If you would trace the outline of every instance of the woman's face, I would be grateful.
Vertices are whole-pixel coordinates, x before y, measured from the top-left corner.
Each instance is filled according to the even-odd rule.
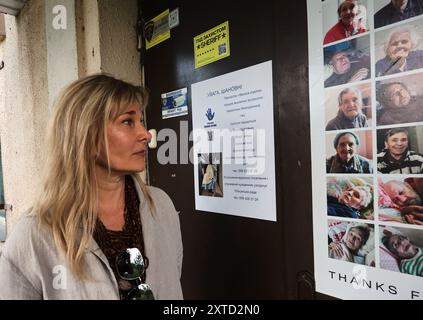
[[[106,127],[111,171],[127,174],[139,172],[145,170],[145,155],[147,146],[147,142],[151,139],[151,134],[147,131],[142,122],[143,118],[139,104],[131,104],[114,120],[109,121]],[[107,161],[105,148],[101,148],[98,160],[97,165],[107,168]]]
[[[395,253],[401,258],[403,258],[408,259],[414,257],[417,253],[417,247],[414,246],[407,237],[400,235],[394,235],[388,240],[395,251]]]
[[[411,98],[410,94],[406,88],[400,84],[393,84],[388,87],[387,87],[385,91],[385,95],[387,99],[389,107],[396,108],[400,108],[408,106],[411,100]]]
[[[340,202],[348,206],[356,209],[360,209],[362,206],[361,204],[363,200],[363,195],[359,188],[353,187],[349,188],[347,188],[342,194],[341,199],[340,197]]]
[[[363,244],[364,240],[364,236],[360,230],[356,228],[352,227],[347,234],[346,240],[346,244],[348,248],[349,248],[352,253],[357,252]]]
[[[400,58],[407,58],[412,48],[412,44],[410,34],[409,32],[401,32],[393,34],[389,43],[388,52],[389,58],[392,60],[396,60]]]
[[[395,157],[400,157],[407,151],[408,145],[408,135],[403,132],[399,132],[389,137],[385,143],[385,148],[389,150],[390,154]]]
[[[344,93],[341,98],[342,102],[339,106],[340,110],[341,110],[345,117],[351,120],[358,116],[361,110],[361,102],[360,102],[356,93],[352,91],[347,91],[349,92]]]
[[[338,144],[336,148],[337,153],[339,157],[342,161],[347,162],[356,154],[357,150],[357,145],[354,137],[350,134],[345,134],[339,139]]]

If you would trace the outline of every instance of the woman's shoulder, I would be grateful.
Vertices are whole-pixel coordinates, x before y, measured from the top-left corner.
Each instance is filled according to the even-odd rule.
[[[158,201],[160,202],[171,203],[173,206],[173,203],[168,194],[163,190],[159,188],[152,186],[147,186],[147,189],[153,199],[154,202]]]
[[[166,212],[171,211],[176,212],[173,202],[167,193],[163,190],[157,187],[151,186],[147,186],[147,190],[152,198],[153,202],[157,209],[160,209]]]

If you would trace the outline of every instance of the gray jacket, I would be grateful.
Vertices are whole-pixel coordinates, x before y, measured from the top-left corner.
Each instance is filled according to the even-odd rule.
[[[81,280],[75,277],[67,266],[66,261],[53,242],[52,235],[46,228],[39,227],[35,216],[25,215],[19,222],[6,242],[0,260],[0,299],[105,299],[112,300],[119,299],[119,294],[117,282],[105,256],[93,238],[87,249],[85,257],[87,273],[94,279],[90,280]],[[145,248],[145,253],[149,259],[146,282],[151,286],[156,299],[182,299],[182,291],[180,281],[182,261],[182,245],[179,218],[171,200],[166,193],[156,187],[148,187],[157,209],[153,217],[150,212],[138,184],[135,183],[141,203],[140,208]]]
[[[338,112],[337,116],[329,121],[326,127],[326,130],[339,130],[344,129],[359,128],[368,127],[367,118],[363,113],[359,113],[353,120],[346,118],[342,111],[338,111]]]

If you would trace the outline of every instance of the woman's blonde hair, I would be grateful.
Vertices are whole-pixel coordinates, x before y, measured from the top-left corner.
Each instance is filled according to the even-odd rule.
[[[84,254],[92,238],[97,218],[97,184],[95,171],[96,161],[101,146],[105,146],[105,150],[110,173],[110,168],[106,127],[107,123],[114,120],[129,104],[138,103],[142,109],[147,105],[148,96],[145,89],[137,87],[106,74],[97,74],[75,81],[64,90],[55,105],[54,112],[47,131],[48,150],[42,190],[37,202],[34,207],[34,211],[38,216],[40,224],[47,226],[51,229],[56,246],[63,251],[71,269],[76,275],[82,278],[90,277],[84,271]],[[153,211],[154,209],[152,199],[138,175],[134,175],[138,181],[145,198]]]

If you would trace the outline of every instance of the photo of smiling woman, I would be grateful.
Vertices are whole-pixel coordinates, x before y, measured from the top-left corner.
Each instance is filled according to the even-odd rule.
[[[423,158],[421,145],[423,141],[423,127],[419,126],[417,127],[401,127],[389,129],[381,129],[377,131],[377,142],[378,146],[377,163],[377,169],[379,173],[388,174],[419,174],[423,173]]]
[[[327,173],[373,173],[372,154],[372,134],[370,130],[365,131],[347,131],[334,134],[326,134],[326,169]],[[334,155],[333,153],[334,148],[336,153]]]
[[[49,143],[43,183],[33,208],[23,216],[5,243],[0,260],[0,299],[80,299],[97,300],[182,299],[182,291],[180,282],[182,259],[182,243],[178,214],[170,198],[162,190],[145,185],[138,174],[145,169],[145,156],[150,135],[143,123],[143,111],[147,103],[147,91],[108,75],[93,75],[76,81],[65,89],[55,105],[47,136]]]

